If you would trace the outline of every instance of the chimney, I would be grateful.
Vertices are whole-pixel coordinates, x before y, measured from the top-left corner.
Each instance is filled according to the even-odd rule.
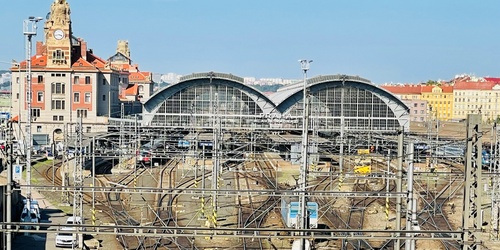
[[[87,43],[82,39],[80,39],[80,45],[81,45],[80,49],[81,53],[81,57],[85,60],[87,60],[86,53],[87,55]]]
[[[36,55],[42,55],[46,53],[45,46],[44,46],[42,41],[37,41],[36,44]]]

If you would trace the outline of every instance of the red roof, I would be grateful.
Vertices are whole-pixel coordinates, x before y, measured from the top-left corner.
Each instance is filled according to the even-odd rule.
[[[459,82],[455,82],[454,89],[457,90],[491,90],[496,84],[497,86],[497,82],[488,81],[486,82],[479,82],[457,81]]]
[[[434,88],[436,87],[440,87],[442,89],[442,93],[453,93],[453,86],[449,85],[433,86],[435,85],[424,85],[426,86],[422,86],[422,92],[429,93],[431,93]]]
[[[32,67],[39,66],[45,67],[47,64],[47,55],[35,55],[31,57],[31,65]],[[26,68],[27,64],[27,61],[25,60],[20,63],[21,68]]]
[[[73,63],[72,67],[93,67],[93,65],[86,60],[81,57],[79,58],[74,62],[76,63]]]
[[[133,96],[138,94],[138,84],[135,84],[129,87],[124,91],[126,97],[127,96]]]
[[[500,83],[500,78],[498,77],[484,77],[485,80],[489,82],[491,82]]]
[[[383,85],[380,87],[392,93],[393,94],[421,94],[422,91],[421,90],[422,85],[414,85],[409,84],[405,85]]]

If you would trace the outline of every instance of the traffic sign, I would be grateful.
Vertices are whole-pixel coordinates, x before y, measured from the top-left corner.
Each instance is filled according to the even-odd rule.
[[[13,178],[14,181],[20,181],[22,178],[22,166],[20,165],[14,165]]]

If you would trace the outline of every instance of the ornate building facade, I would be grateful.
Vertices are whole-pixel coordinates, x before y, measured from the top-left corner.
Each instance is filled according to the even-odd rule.
[[[56,0],[51,6],[51,10],[44,26],[44,41],[36,43],[36,52],[31,58],[31,93],[27,93],[29,89],[27,76],[28,68],[28,60],[22,62],[12,68],[12,116],[19,124],[17,134],[21,140],[28,129],[32,130],[34,145],[44,145],[63,140],[65,133],[74,130],[76,124],[80,118],[83,124],[84,133],[100,132],[106,130],[109,117],[119,117],[120,112],[119,86],[128,84],[129,72],[113,68],[109,63],[93,53],[84,40],[75,36],[72,29],[69,4],[64,0]],[[31,95],[31,128],[26,128],[28,113],[28,99]]]

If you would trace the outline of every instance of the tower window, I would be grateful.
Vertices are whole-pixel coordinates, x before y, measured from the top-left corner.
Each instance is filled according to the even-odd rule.
[[[53,52],[53,59],[58,60],[63,60],[64,58],[64,52],[60,50],[57,50]]]

